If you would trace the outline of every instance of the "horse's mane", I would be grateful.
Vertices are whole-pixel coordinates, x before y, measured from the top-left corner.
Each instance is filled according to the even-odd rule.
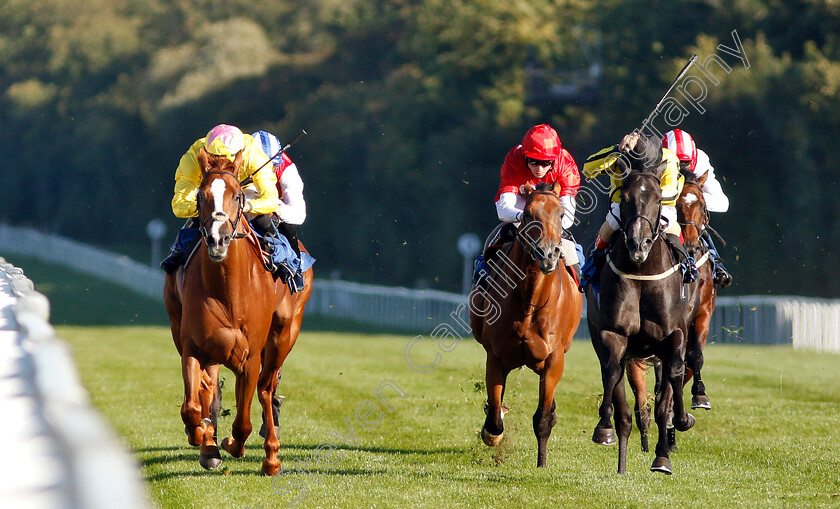
[[[555,184],[544,182],[539,182],[534,188],[535,191],[553,191],[554,185]]]
[[[686,182],[696,182],[698,179],[697,175],[695,174],[691,171],[682,167],[680,167],[680,173],[684,178]]]

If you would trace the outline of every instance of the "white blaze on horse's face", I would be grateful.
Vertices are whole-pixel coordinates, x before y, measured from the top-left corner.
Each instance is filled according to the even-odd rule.
[[[217,259],[223,259],[227,253],[227,248],[230,241],[230,236],[225,236],[221,233],[221,229],[228,221],[229,217],[224,210],[224,197],[227,189],[224,179],[218,178],[211,183],[210,190],[214,210],[211,216],[213,220],[208,233],[212,242],[208,243],[208,248],[211,258]]]
[[[698,199],[696,195],[692,194],[687,194],[682,197],[682,198],[685,204],[689,206],[693,205]]]

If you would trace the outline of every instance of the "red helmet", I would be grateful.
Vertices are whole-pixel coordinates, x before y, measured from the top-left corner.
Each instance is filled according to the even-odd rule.
[[[559,157],[561,144],[558,136],[555,130],[547,124],[542,124],[533,127],[529,130],[523,139],[522,144],[523,152],[526,157],[537,160],[553,160]]]
[[[662,147],[672,150],[680,161],[690,161],[690,168],[693,173],[697,163],[697,151],[695,143],[691,136],[686,132],[679,129],[675,129],[666,133],[662,141]]]

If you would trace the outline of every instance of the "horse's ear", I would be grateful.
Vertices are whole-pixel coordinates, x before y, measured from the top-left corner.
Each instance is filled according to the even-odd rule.
[[[523,196],[527,198],[533,191],[534,189],[530,182],[526,182],[523,186],[520,187],[520,191]]]
[[[204,147],[201,147],[197,155],[198,163],[202,173],[206,172],[209,167],[209,156],[207,152]]]
[[[236,155],[233,162],[236,169],[238,171],[241,167],[244,161],[243,150],[240,150]]]
[[[560,197],[562,189],[562,187],[559,181],[555,181],[552,186],[552,192],[559,197]]]
[[[702,189],[704,185],[708,178],[709,174],[710,173],[706,172],[702,176],[697,178],[696,182],[698,186]]]

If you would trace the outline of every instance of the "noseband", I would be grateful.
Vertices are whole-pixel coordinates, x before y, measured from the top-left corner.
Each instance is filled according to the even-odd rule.
[[[231,220],[228,216],[228,221],[231,225],[233,233],[233,238],[241,238],[246,236],[245,234],[237,231],[238,225],[243,215],[244,193],[240,190],[236,197],[237,205],[237,211],[235,220]],[[199,217],[200,224],[199,229],[206,243],[209,235],[207,226],[213,219],[212,214],[203,220]],[[238,183],[238,177],[231,172],[222,170],[207,171],[204,175],[231,175]],[[200,189],[196,196],[197,206],[200,213],[202,203],[204,200],[204,194]]]

